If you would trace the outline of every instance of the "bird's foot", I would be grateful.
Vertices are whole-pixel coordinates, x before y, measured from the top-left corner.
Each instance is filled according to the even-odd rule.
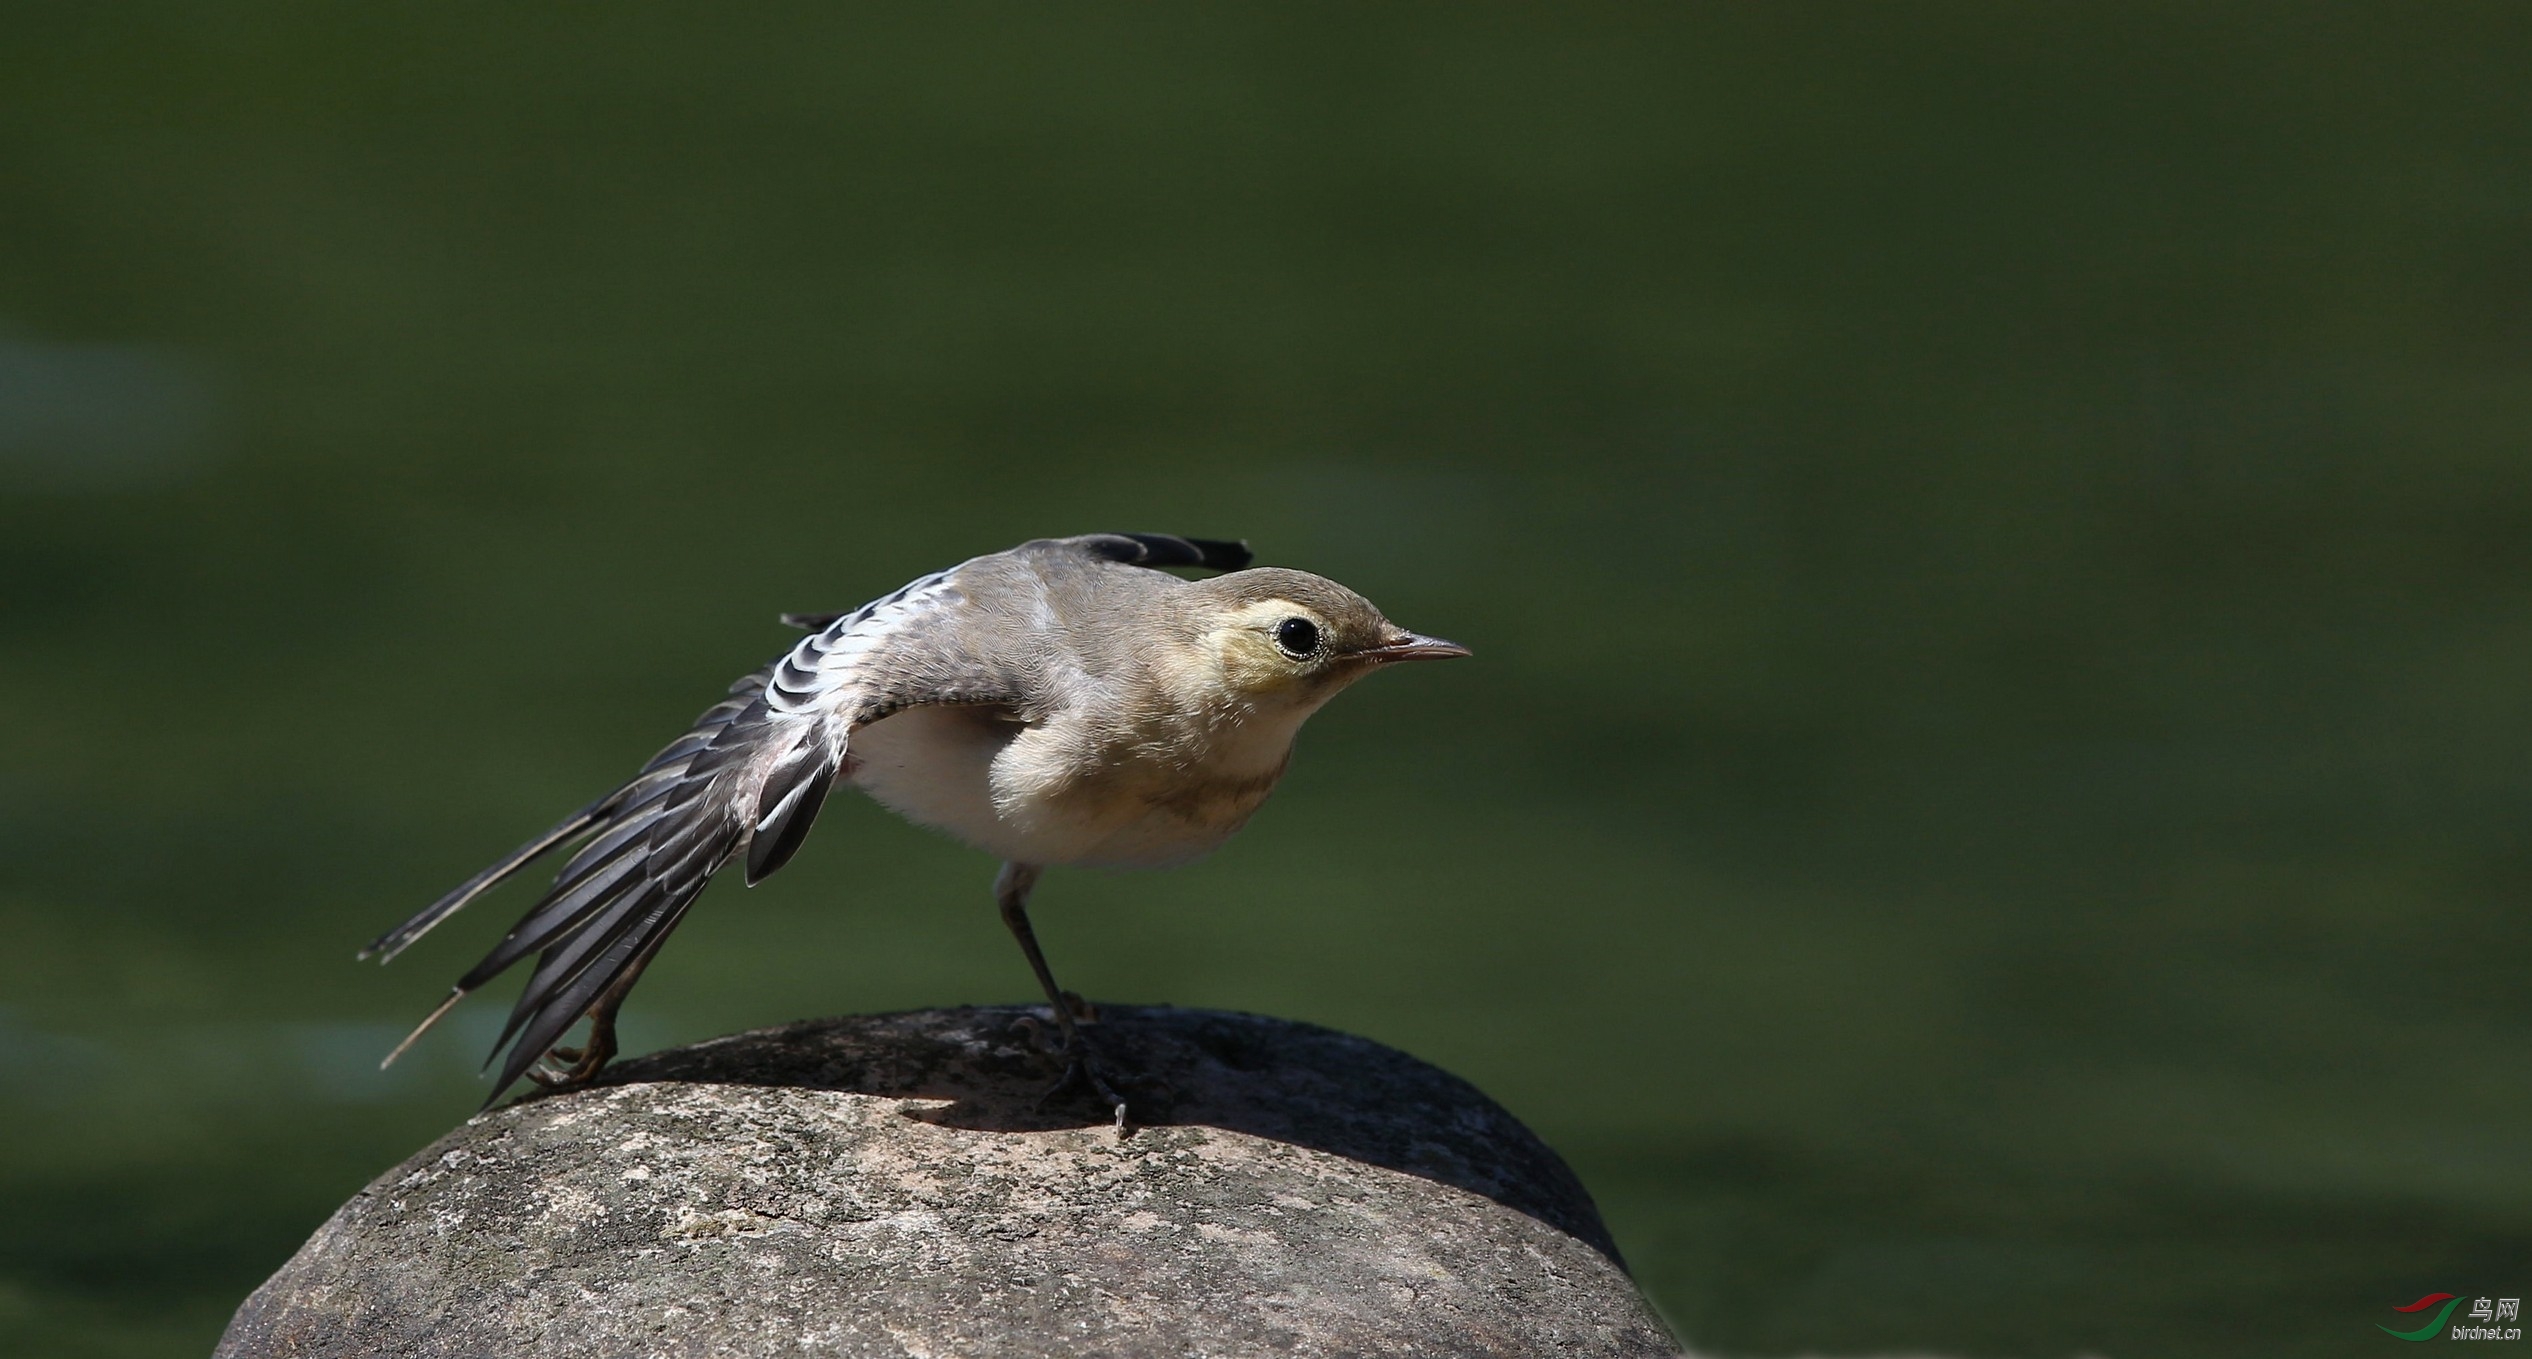
[[[1073,992],[1064,992],[1065,1010],[1074,1022],[1068,1033],[1062,1022],[1066,1015],[1056,1015],[1054,1022],[1039,1019],[1035,1014],[1023,1014],[1012,1020],[1011,1029],[1027,1034],[1030,1045],[1041,1051],[1065,1059],[1063,1075],[1042,1093],[1034,1106],[1041,1111],[1076,1087],[1083,1087],[1113,1113],[1114,1125],[1121,1138],[1128,1132],[1129,1105],[1102,1069],[1079,1026],[1097,1022],[1096,1008]]]
[[[550,1090],[572,1089],[587,1083],[618,1053],[611,1027],[594,1028],[585,1044],[580,1048],[553,1047],[538,1064],[530,1067],[525,1074],[540,1086]]]
[[[1090,1093],[1113,1113],[1113,1127],[1120,1140],[1129,1135],[1129,1108],[1126,1100],[1107,1079],[1086,1041],[1076,1033],[1075,1040],[1065,1052],[1066,1064],[1063,1075],[1040,1095],[1036,1107],[1041,1110],[1076,1086],[1086,1086]]]

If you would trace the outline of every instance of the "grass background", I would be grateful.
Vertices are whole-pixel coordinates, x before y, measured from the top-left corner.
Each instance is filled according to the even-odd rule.
[[[846,607],[928,569],[1031,536],[1124,527],[1251,537],[1265,560],[1330,573],[1480,659],[1370,683],[1316,720],[1280,797],[1219,857],[1166,876],[1053,875],[1039,926],[1067,983],[1098,997],[1257,1009],[1358,1030],[1469,1075],[1563,1148],[1595,1191],[1642,1281],[1694,1347],[1722,1354],[2221,1355],[2379,1352],[2391,1307],[2429,1291],[2518,1295],[2532,1282],[2532,1006],[2524,992],[2532,800],[2532,27],[2514,6],[1276,7],[1138,11],[341,7],[253,4],[29,10],[0,47],[0,938],[0,1350],[82,1356],[203,1353],[235,1303],[352,1190],[471,1111],[492,999],[382,1077],[373,1061],[525,901],[504,897],[378,973],[352,948],[625,772],[784,638],[778,611]],[[814,1014],[1030,996],[976,854],[839,801],[799,862],[754,893],[717,888],[641,987],[628,1037],[657,1045]]]

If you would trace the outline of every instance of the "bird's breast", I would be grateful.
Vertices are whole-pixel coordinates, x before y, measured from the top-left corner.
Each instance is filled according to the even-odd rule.
[[[1290,734],[1268,749],[1252,738],[1231,745],[1129,736],[1076,722],[1024,723],[1000,709],[924,708],[900,713],[853,734],[851,781],[885,806],[1005,859],[1040,864],[1157,868],[1202,857],[1233,835],[1270,795],[1289,758]]]
[[[986,707],[914,707],[852,732],[848,742],[849,781],[877,801],[910,820],[945,832],[1000,854],[999,837],[1005,830],[990,793],[992,761],[1025,729],[1007,710]]]

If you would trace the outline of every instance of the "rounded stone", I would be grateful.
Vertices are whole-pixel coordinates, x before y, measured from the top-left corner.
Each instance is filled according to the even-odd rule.
[[[1307,1024],[1219,1012],[1117,1006],[1084,1032],[1126,1085],[1139,1123],[1123,1138],[1085,1104],[1036,1105],[1056,1065],[1045,1051],[1044,1009],[974,1008],[804,1022],[623,1061],[583,1090],[528,1098],[473,1118],[354,1196],[238,1310],[219,1356],[790,1356],[1676,1355],[1680,1351],[1629,1279],[1588,1196],[1561,1159],[1469,1084],[1390,1048]]]

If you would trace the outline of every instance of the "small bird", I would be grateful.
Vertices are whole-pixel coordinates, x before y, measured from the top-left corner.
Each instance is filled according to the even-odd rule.
[[[615,1017],[633,985],[716,871],[738,861],[753,886],[797,853],[832,786],[850,784],[916,823],[940,829],[1003,860],[994,895],[1060,1026],[1065,1069],[1047,1097],[1084,1085],[1125,1125],[1128,1109],[1076,1026],[1077,999],[1057,986],[1025,911],[1043,869],[1060,864],[1142,869],[1188,863],[1219,847],[1255,813],[1285,771],[1299,726],[1347,685],[1393,662],[1468,656],[1464,646],[1400,629],[1352,589],[1298,570],[1253,567],[1246,543],[1150,534],[1100,534],[1029,542],[924,576],[849,613],[784,615],[810,634],[776,661],[741,680],[628,782],[581,809],[375,940],[360,956],[389,960],[449,916],[540,857],[579,842],[547,892],[386,1059],[390,1063],[468,994],[533,953],[537,961],[491,1053],[507,1051],[492,1101],[524,1075],[552,1088],[587,1082],[616,1054]],[[554,1044],[585,1015],[590,1031],[578,1049]],[[1190,581],[1159,568],[1194,568],[1227,573]]]

